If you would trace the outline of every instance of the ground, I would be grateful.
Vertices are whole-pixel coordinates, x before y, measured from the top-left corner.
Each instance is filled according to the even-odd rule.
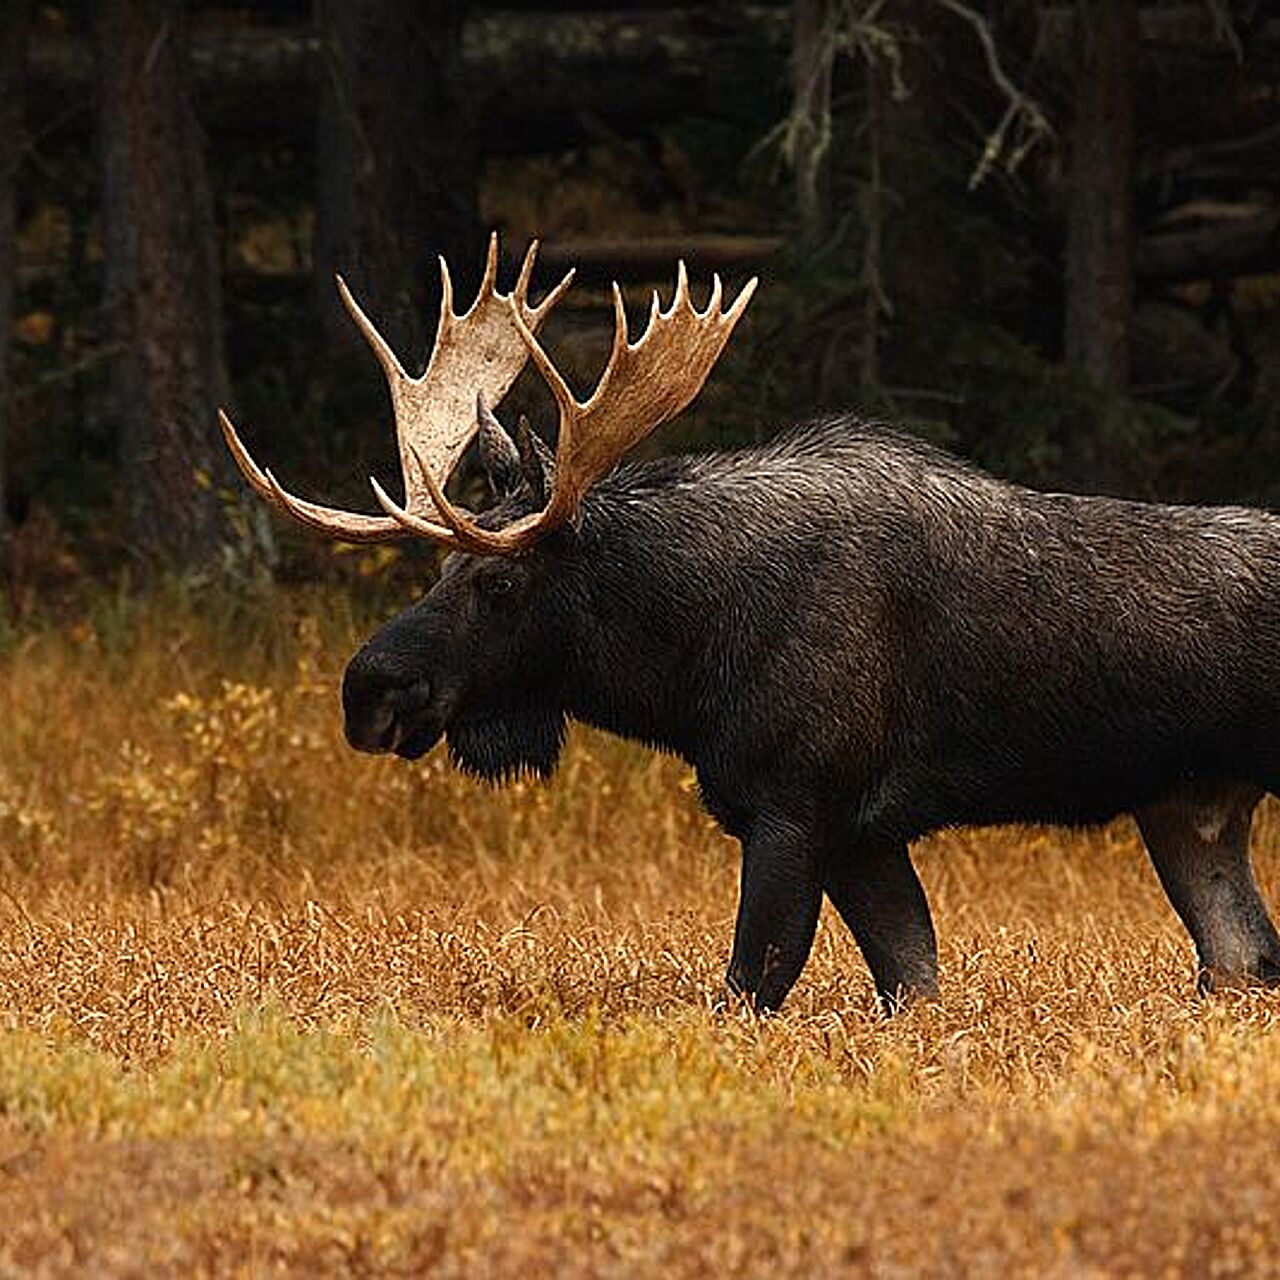
[[[942,999],[891,1021],[880,1016],[858,951],[837,919],[824,914],[812,961],[781,1015],[763,1020],[719,1003],[736,895],[736,850],[700,812],[684,766],[596,735],[577,733],[556,782],[494,791],[462,779],[437,755],[417,765],[355,756],[342,745],[334,682],[356,627],[301,599],[247,643],[207,621],[146,615],[32,632],[0,660],[0,1277],[59,1275],[1036,1275],[1267,1275],[1279,1271],[1280,996],[1256,991],[1197,998],[1192,954],[1127,821],[1091,834],[1027,829],[946,833],[915,849],[941,937]],[[1269,902],[1280,905],[1280,809],[1265,807],[1255,829],[1254,855]]]

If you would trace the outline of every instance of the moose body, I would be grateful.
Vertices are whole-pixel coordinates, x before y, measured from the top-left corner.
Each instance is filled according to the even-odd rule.
[[[849,419],[805,427],[759,449],[622,466],[586,496],[577,527],[559,530],[515,561],[451,555],[435,590],[376,634],[352,660],[343,683],[347,733],[354,747],[418,756],[445,734],[456,763],[489,779],[553,771],[568,717],[678,753],[695,767],[707,808],[743,845],[742,895],[730,980],[765,1008],[779,1004],[806,962],[824,889],[852,929],[887,1000],[936,990],[936,955],[928,907],[907,855],[908,841],[945,825],[1010,822],[1092,823],[1136,813],[1163,881],[1198,944],[1205,981],[1280,977],[1280,943],[1254,886],[1245,842],[1253,803],[1280,782],[1280,518],[1252,510],[1173,507],[1038,492],[1003,483],[920,442]],[[495,528],[522,516],[534,500],[512,457],[494,479],[507,498],[484,517]]]
[[[624,452],[695,397],[751,299],[753,280],[726,307],[718,278],[702,311],[693,306],[683,263],[667,310],[655,294],[646,329],[634,344],[616,285],[614,347],[594,393],[579,403],[535,335],[573,273],[534,307],[527,299],[537,244],[530,245],[511,293],[499,292],[496,235],[476,301],[456,315],[446,266],[437,339],[424,374],[411,378],[340,281],[342,297],[388,375],[406,491],[403,507],[374,483],[383,516],[333,510],[293,496],[254,462],[225,414],[221,428],[243,475],[260,495],[307,526],[352,541],[423,535],[452,550],[430,594],[379,631],[350,662],[342,685],[347,737],[355,748],[418,757],[444,736],[458,765],[490,780],[553,772],[571,717],[679,754],[695,767],[707,808],[743,844],[742,883],[728,982],[762,1009],[779,1006],[805,965],[824,892],[851,928],[887,1005],[937,991],[936,943],[926,900],[907,853],[910,840],[945,825],[1022,821],[1085,824],[1134,813],[1161,881],[1198,947],[1201,985],[1280,979],[1280,941],[1254,881],[1247,843],[1253,807],[1280,779],[1280,517],[1242,509],[1181,508],[1037,492],[1001,482],[918,441],[846,418],[810,425],[754,450],[617,466]],[[523,422],[513,438],[490,412],[529,359],[550,387],[561,417],[554,459]],[[478,518],[452,505],[444,485],[474,438],[498,501]]]

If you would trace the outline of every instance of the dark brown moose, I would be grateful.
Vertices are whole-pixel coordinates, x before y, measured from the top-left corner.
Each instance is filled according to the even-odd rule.
[[[456,764],[489,780],[554,771],[569,717],[678,753],[695,767],[707,808],[743,845],[741,892],[728,983],[762,1009],[777,1008],[803,970],[824,892],[853,932],[887,1006],[938,990],[935,937],[925,897],[908,855],[908,841],[946,825],[1015,822],[1088,824],[1134,814],[1161,881],[1198,948],[1201,987],[1280,979],[1280,941],[1255,884],[1247,846],[1253,808],[1265,791],[1280,792],[1280,518],[1254,510],[1162,506],[1034,491],[1005,483],[916,440],[846,417],[805,425],[754,449],[619,465],[623,453],[694,399],[746,308],[754,280],[725,309],[718,279],[704,310],[694,308],[682,263],[671,305],[654,304],[644,334],[632,344],[619,291],[613,349],[596,391],[583,403],[571,393],[535,334],[571,277],[534,308],[528,301],[534,246],[510,295],[497,291],[497,241],[491,241],[484,281],[470,311],[454,314],[447,267],[437,343],[423,377],[410,377],[344,288],[342,297],[386,370],[394,406],[406,494],[402,507],[375,484],[381,517],[339,512],[294,498],[254,463],[224,415],[224,435],[249,483],[270,501],[320,532],[355,541],[421,534],[451,550],[433,590],[375,634],[350,662],[343,684],[346,736],[356,749],[418,758],[444,735]],[[554,458],[523,421],[513,439],[491,414],[529,357],[552,389],[561,419]],[[443,496],[450,473],[476,435],[497,502],[475,517]]]

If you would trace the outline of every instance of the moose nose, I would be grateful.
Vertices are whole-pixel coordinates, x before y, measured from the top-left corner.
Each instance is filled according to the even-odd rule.
[[[385,655],[361,649],[350,661],[344,674],[342,689],[345,734],[350,745],[357,750],[376,753],[391,751],[399,735],[398,723],[406,696],[419,706],[426,698],[426,682],[388,662]]]

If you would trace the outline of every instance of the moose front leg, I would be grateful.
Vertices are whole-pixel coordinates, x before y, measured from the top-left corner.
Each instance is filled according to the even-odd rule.
[[[779,1008],[805,965],[813,943],[821,901],[821,887],[807,830],[784,820],[758,820],[742,839],[743,855],[740,896],[733,951],[727,976],[728,986],[763,1012]]]
[[[855,939],[871,971],[879,997],[889,1014],[915,999],[938,996],[937,945],[928,903],[905,844],[872,844],[854,840],[849,847],[832,849],[822,864],[822,885]]]
[[[1254,880],[1248,846],[1253,810],[1261,793],[1254,788],[1227,788],[1189,791],[1149,806],[1135,814],[1147,848],[1164,889],[1196,945],[1199,963],[1199,985],[1201,992],[1250,983],[1280,984],[1280,939]]]

